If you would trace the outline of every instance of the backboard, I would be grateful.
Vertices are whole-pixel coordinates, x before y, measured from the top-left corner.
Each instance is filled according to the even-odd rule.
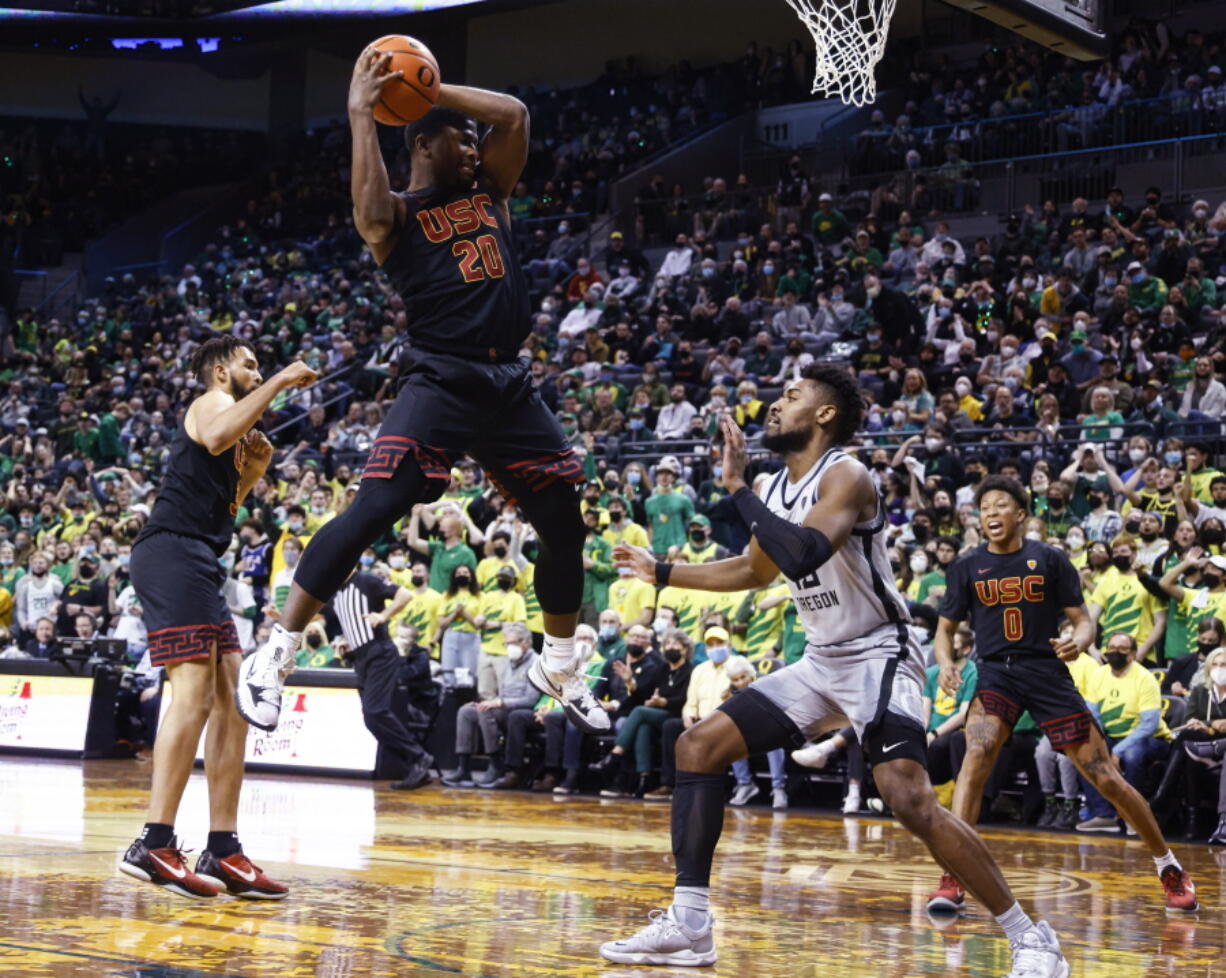
[[[943,0],[949,4],[986,18],[1041,45],[1079,60],[1096,60],[1106,56],[1109,48],[1108,39],[1103,30],[1103,8],[1107,0]]]

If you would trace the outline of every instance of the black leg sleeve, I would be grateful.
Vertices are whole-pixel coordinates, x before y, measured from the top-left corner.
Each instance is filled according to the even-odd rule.
[[[584,577],[582,550],[586,534],[580,511],[579,497],[574,486],[558,478],[538,492],[527,492],[519,502],[519,506],[538,534],[539,553],[535,568],[535,590],[542,609],[546,614],[561,615],[577,612],[581,603]]]
[[[364,477],[355,499],[345,511],[324,525],[309,541],[295,574],[295,582],[312,597],[324,602],[329,601],[354,568],[363,550],[386,532],[417,503],[435,500],[447,486],[444,480],[426,478],[415,459],[409,454],[404,457],[390,478]]]
[[[664,721],[661,732],[662,753],[661,780],[662,785],[669,786],[674,785],[676,778],[675,755],[676,744],[684,730],[684,724],[680,718],[670,717]]]
[[[676,886],[708,887],[714,853],[722,831],[725,801],[725,776],[721,774],[710,774],[679,771],[676,776],[676,786],[672,800],[671,819],[672,846],[677,870]]]

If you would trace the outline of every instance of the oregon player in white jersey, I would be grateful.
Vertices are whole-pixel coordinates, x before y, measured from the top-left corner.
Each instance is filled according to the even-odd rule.
[[[801,660],[760,679],[683,734],[676,744],[676,781],[672,803],[672,844],[677,871],[673,902],[666,912],[653,911],[651,924],[629,938],[603,944],[601,956],[620,964],[711,965],[716,959],[709,903],[710,871],[725,812],[724,774],[733,761],[781,747],[800,746],[809,735],[851,724],[859,737],[882,796],[901,823],[924,842],[936,860],[964,881],[994,915],[1010,939],[1014,964],[1008,978],[1066,978],[1069,972],[1057,939],[1045,922],[1033,923],[1017,903],[986,846],[969,826],[938,804],[925,770],[926,740],[921,716],[922,661],[909,629],[905,604],[892,582],[882,534],[883,505],[866,468],[838,448],[854,439],[863,413],[859,389],[848,371],[827,364],[810,364],[770,408],[762,445],[781,454],[786,468],[769,483],[760,500],[745,483],[745,438],[730,416],[722,418],[724,482],[753,537],[746,554],[700,565],[659,563],[646,549],[622,545],[614,549],[615,562],[651,584],[726,592],[765,586],[783,572],[809,641]]]
[[[907,661],[916,661],[921,685],[923,672],[920,652],[912,646],[905,625],[911,623],[905,601],[896,586],[887,553],[884,512],[880,507],[871,520],[854,525],[848,543],[833,553],[818,571],[798,581],[787,580],[797,614],[812,650],[823,655],[845,655],[893,643],[892,651],[908,648]],[[772,513],[801,526],[817,502],[823,477],[845,464],[867,473],[862,463],[840,449],[832,448],[795,484],[784,468],[766,486],[763,500]],[[922,724],[922,708],[914,716]]]

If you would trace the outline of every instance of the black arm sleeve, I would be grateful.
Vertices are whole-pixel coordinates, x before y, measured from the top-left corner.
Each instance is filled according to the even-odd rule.
[[[789,580],[798,581],[810,575],[826,562],[833,553],[833,547],[824,533],[813,528],[792,523],[772,513],[764,503],[747,487],[742,487],[732,497],[736,509],[763,551]]]
[[[1158,578],[1148,573],[1142,571],[1137,573],[1138,579],[1145,589],[1154,596],[1164,602],[1171,600],[1170,596],[1161,588]]]

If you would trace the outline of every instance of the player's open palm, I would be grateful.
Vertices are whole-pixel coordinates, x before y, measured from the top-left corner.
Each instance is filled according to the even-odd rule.
[[[613,555],[615,565],[619,568],[629,568],[635,577],[652,584],[656,583],[655,576],[655,569],[656,559],[653,553],[644,548],[634,546],[626,544],[618,544],[614,549]]]
[[[388,67],[392,59],[392,52],[378,53],[372,45],[363,50],[356,61],[350,87],[348,106],[349,112],[371,112],[381,96],[383,86],[393,78],[403,77],[403,71],[389,71]]]
[[[962,676],[960,671],[955,665],[945,664],[940,667],[938,678],[938,683],[941,689],[952,697],[956,697],[962,685]]]

